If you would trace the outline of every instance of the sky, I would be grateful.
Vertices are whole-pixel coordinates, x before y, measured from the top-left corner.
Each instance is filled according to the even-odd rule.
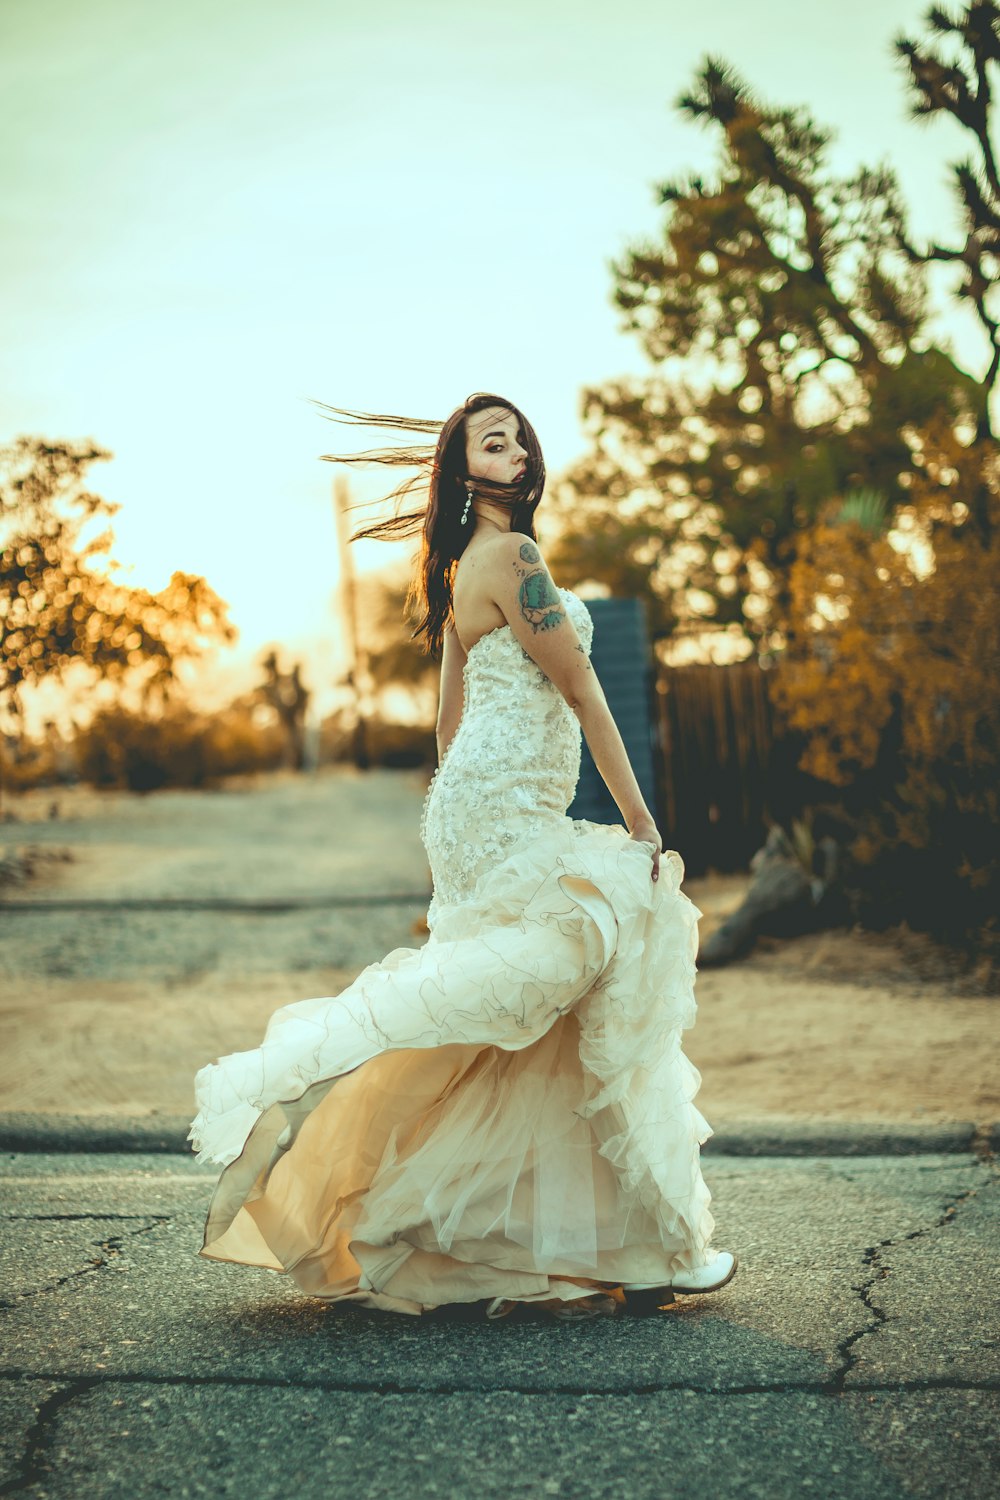
[[[578,412],[582,387],[653,369],[613,308],[611,261],[661,227],[653,184],[713,169],[718,142],[673,105],[709,56],[727,60],[768,103],[805,106],[836,134],[829,156],[837,172],[889,162],[900,180],[913,236],[954,240],[958,223],[947,167],[969,151],[952,122],[912,123],[893,37],[923,34],[924,0],[847,0],[805,7],[797,0],[636,1],[625,7],[585,0],[368,0],[170,0],[0,0],[0,444],[20,434],[97,442],[115,457],[89,470],[89,487],[122,506],[113,523],[120,581],[156,590],[178,569],[203,575],[228,604],[241,641],[216,666],[232,682],[269,641],[308,655],[316,687],[340,660],[333,478],[348,471],[318,457],[375,445],[380,434],[325,421],[310,402],[443,419],[474,390],[496,390],[521,406],[538,432],[551,476],[585,450]],[[982,374],[988,352],[971,314],[945,314],[948,275],[937,277],[938,331],[966,367]],[[368,542],[354,547],[362,571],[403,556],[399,549]],[[350,472],[356,499],[386,493],[386,474]]]

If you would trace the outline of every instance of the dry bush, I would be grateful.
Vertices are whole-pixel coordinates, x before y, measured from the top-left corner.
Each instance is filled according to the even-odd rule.
[[[371,764],[390,769],[403,769],[434,765],[436,757],[436,741],[434,728],[373,718],[366,723],[364,741]],[[354,763],[356,750],[353,726],[349,714],[338,713],[328,716],[323,722],[321,734],[322,762],[334,764]]]
[[[886,535],[871,535],[859,525],[823,520],[804,536],[791,576],[793,632],[773,685],[774,700],[789,727],[806,738],[801,768],[831,787],[830,801],[848,834],[851,882],[858,916],[875,926],[904,920],[994,965],[1000,964],[1000,807],[997,770],[1000,763],[1000,544],[995,524],[985,538],[965,522],[961,509],[956,521],[924,529],[921,548],[899,550]]]
[[[252,709],[234,705],[216,714],[201,714],[186,706],[177,706],[157,715],[137,712],[118,705],[100,710],[86,727],[78,732],[75,748],[80,778],[97,787],[115,787],[144,792],[167,786],[198,787],[213,783],[229,774],[270,769],[282,764],[287,753],[287,740],[279,725],[257,723]]]

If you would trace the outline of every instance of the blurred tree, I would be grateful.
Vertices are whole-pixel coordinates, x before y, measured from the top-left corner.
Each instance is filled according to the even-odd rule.
[[[965,521],[937,528],[931,550],[906,511],[893,530],[866,525],[850,507],[830,511],[804,537],[790,576],[794,629],[771,687],[773,701],[806,744],[801,768],[830,787],[825,810],[834,814],[851,860],[847,868],[857,917],[877,925],[905,920],[984,957],[1000,971],[1000,789],[1000,539],[1000,456],[995,453],[986,474],[991,542],[981,543],[966,506],[957,503]]]
[[[990,129],[992,68],[1000,61],[1000,9],[990,0],[975,0],[954,20],[936,6],[927,13],[930,41],[896,40],[915,92],[914,117],[948,113],[971,135],[977,158],[953,167],[965,241],[957,247],[912,245],[894,176],[887,165],[835,179],[825,162],[829,136],[802,111],[765,107],[726,63],[710,59],[679,109],[718,133],[722,154],[715,182],[666,183],[658,190],[667,214],[661,240],[635,248],[614,265],[616,303],[662,375],[587,390],[583,402],[594,450],[567,474],[555,507],[564,532],[553,551],[561,569],[648,598],[655,628],[666,633],[679,621],[736,622],[758,648],[776,649],[780,668],[769,676],[776,705],[805,746],[802,762],[827,825],[842,838],[855,913],[872,924],[904,920],[949,939],[1000,971],[1000,805],[996,772],[1000,746],[1000,461],[989,410],[1000,367],[1000,196]],[[929,337],[927,272],[934,261],[955,263],[985,333],[989,352],[981,379],[965,371]]]
[[[412,700],[419,720],[432,724],[436,715],[439,668],[400,627],[400,621],[406,618],[406,601],[409,583],[409,569],[390,568],[358,580],[368,679],[372,695],[377,701],[389,688],[404,688]]]
[[[277,652],[272,648],[262,658],[261,666],[265,677],[254,693],[259,701],[269,704],[275,711],[287,737],[294,768],[301,771],[305,765],[305,732],[306,714],[312,694],[302,681],[300,663],[296,662],[287,673],[279,665]]]
[[[942,60],[930,46],[901,36],[894,45],[904,63],[913,93],[911,117],[927,121],[944,113],[972,136],[973,157],[952,166],[953,183],[965,238],[961,247],[947,247],[934,243],[920,250],[901,235],[901,245],[913,263],[952,262],[964,271],[956,290],[957,298],[971,303],[984,330],[990,352],[989,365],[982,383],[985,397],[975,411],[975,429],[971,441],[963,444],[974,461],[986,459],[995,445],[988,398],[996,390],[1000,356],[1000,177],[990,134],[992,90],[988,64],[1000,64],[1000,7],[992,0],[975,0],[955,19],[934,5],[924,18],[934,37],[947,46],[952,43],[953,60]],[[969,498],[971,521],[982,542],[988,540],[992,505],[985,470]]]
[[[80,777],[97,787],[119,787],[143,793],[169,786],[216,786],[227,776],[274,770],[287,761],[287,736],[276,716],[267,724],[260,723],[259,700],[251,691],[208,713],[201,713],[179,699],[154,714],[132,710],[119,703],[100,708],[76,733],[73,754]],[[25,784],[24,771],[15,766],[15,778]]]
[[[111,516],[121,507],[90,492],[84,485],[85,470],[95,461],[109,459],[112,454],[91,444],[49,443],[39,438],[21,437],[0,450],[0,711],[16,724],[20,720],[22,687],[60,676],[72,663],[85,663],[100,679],[133,680],[140,686],[144,704],[164,706],[176,686],[178,664],[198,658],[211,645],[234,642],[238,633],[227,619],[227,608],[202,577],[177,571],[156,594],[120,584],[107,575],[119,565],[106,557],[114,536],[109,527],[84,542],[82,532],[93,518]]]
[[[949,426],[988,427],[986,384],[963,371],[926,337],[926,264],[908,250],[901,196],[888,164],[837,179],[825,161],[830,135],[800,109],[765,107],[727,63],[711,58],[677,108],[719,134],[721,158],[716,181],[664,182],[657,191],[666,211],[662,240],[637,246],[613,265],[616,304],[654,363],[670,367],[664,375],[609,383],[583,392],[583,415],[594,449],[566,473],[552,504],[561,535],[551,549],[559,567],[577,579],[594,579],[648,600],[654,634],[667,633],[681,620],[737,622],[759,646],[781,646],[788,621],[788,577],[802,533],[832,497],[862,486],[881,491],[890,510],[903,501],[921,466],[919,432],[943,418]]]
[[[1000,64],[1000,8],[978,0],[954,21],[934,7],[926,18],[934,34],[954,44],[955,56],[947,64],[913,41],[896,41],[917,93],[916,117],[948,112],[975,136],[982,163],[953,167],[966,239],[960,250],[902,245],[913,265],[951,259],[964,268],[957,295],[973,302],[987,338],[990,356],[979,399],[965,414],[944,402],[918,424],[901,417],[900,429],[912,453],[904,500],[874,491],[829,504],[800,539],[789,574],[789,621],[785,650],[772,684],[775,703],[804,741],[803,769],[831,788],[826,810],[838,823],[849,855],[846,868],[855,914],[873,926],[904,920],[951,942],[996,978],[1000,977],[1000,597],[1000,451],[992,433],[989,404],[1000,367],[998,276],[1000,269],[1000,192],[990,138],[990,64]]]

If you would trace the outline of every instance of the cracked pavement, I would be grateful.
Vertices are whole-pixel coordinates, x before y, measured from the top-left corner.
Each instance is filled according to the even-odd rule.
[[[1,1164],[0,1494],[77,1500],[143,1500],[147,1496],[328,1496],[477,1496],[653,1497],[686,1496],[697,1486],[716,1500],[750,1496],[978,1497],[995,1494],[1000,1373],[1000,1300],[994,1263],[1000,1220],[997,1161],[987,1152],[873,1157],[707,1157],[718,1243],[740,1252],[741,1268],[731,1285],[712,1296],[684,1298],[654,1314],[563,1325],[522,1309],[515,1318],[487,1324],[480,1308],[448,1309],[420,1320],[324,1305],[266,1272],[208,1262],[196,1256],[214,1173],[179,1155],[8,1154]]]

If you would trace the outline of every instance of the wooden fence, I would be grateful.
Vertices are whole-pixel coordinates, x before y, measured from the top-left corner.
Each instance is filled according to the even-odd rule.
[[[769,674],[754,661],[723,665],[662,666],[655,661],[646,630],[644,606],[636,599],[587,600],[595,626],[592,658],[645,798],[654,812],[666,846],[680,851],[689,874],[744,869],[765,838],[768,813],[775,807],[775,770],[788,760],[783,746],[776,745],[767,685]],[[592,760],[584,740],[580,782],[569,814],[607,823],[622,822],[621,815]]]
[[[658,759],[659,809],[664,840],[681,852],[690,875],[712,868],[723,872],[745,868],[765,837],[773,743],[772,714],[767,691],[767,674],[753,661],[723,665],[689,665],[658,670],[652,706],[660,753]]]

